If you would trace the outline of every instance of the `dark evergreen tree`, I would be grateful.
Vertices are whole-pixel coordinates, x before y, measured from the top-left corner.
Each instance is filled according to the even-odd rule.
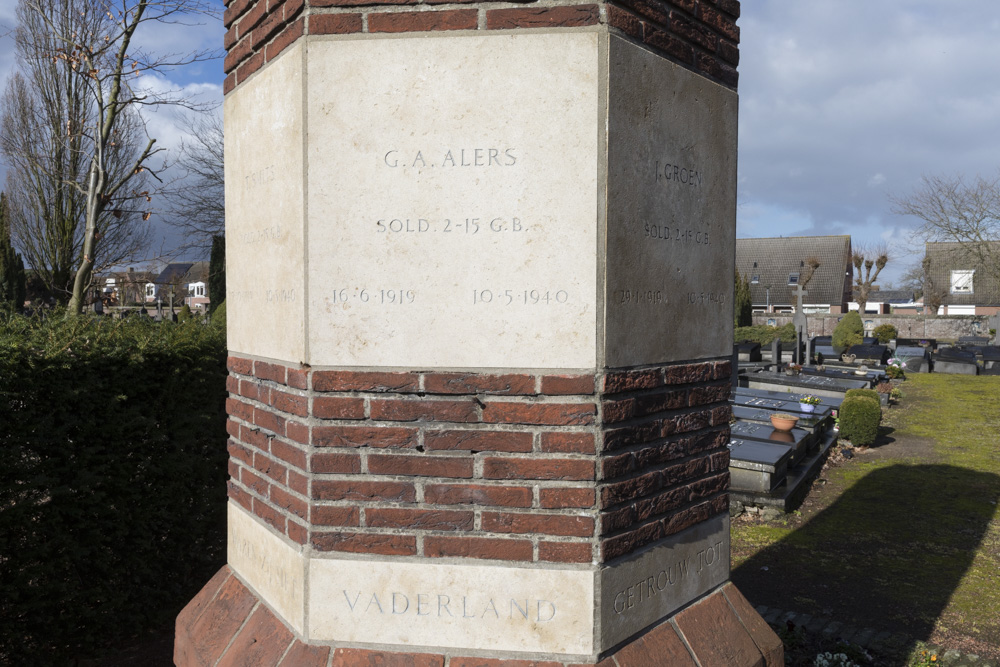
[[[213,313],[225,300],[226,296],[225,255],[225,237],[221,235],[212,236],[212,245],[210,259],[208,285],[208,292],[210,300],[209,313]]]
[[[745,276],[741,276],[737,270],[735,276],[734,320],[735,327],[743,327],[752,325],[752,300],[749,280]]]
[[[21,255],[17,253],[11,244],[6,195],[0,192],[0,308],[19,311],[23,309],[26,296],[26,278],[23,261]]]

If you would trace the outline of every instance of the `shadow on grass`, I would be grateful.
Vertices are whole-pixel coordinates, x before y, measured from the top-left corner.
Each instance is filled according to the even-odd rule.
[[[947,465],[895,465],[870,471],[842,494],[835,502],[775,544],[760,551],[732,571],[732,580],[753,604],[831,618],[847,625],[903,633],[915,640],[928,640],[938,616],[947,608],[982,543],[1000,494],[1000,476]],[[980,638],[1000,642],[1000,620],[983,617],[968,619],[993,636]]]

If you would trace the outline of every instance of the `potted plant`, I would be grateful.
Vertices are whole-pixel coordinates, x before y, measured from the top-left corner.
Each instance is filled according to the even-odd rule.
[[[806,395],[799,399],[799,403],[801,404],[801,408],[803,412],[813,412],[820,401],[818,397],[810,395]]]
[[[775,429],[781,431],[789,431],[794,428],[798,420],[798,417],[790,414],[777,413],[770,415],[770,421]]]
[[[799,364],[791,363],[786,366],[785,371],[786,375],[793,376],[797,375],[801,372],[802,366]]]

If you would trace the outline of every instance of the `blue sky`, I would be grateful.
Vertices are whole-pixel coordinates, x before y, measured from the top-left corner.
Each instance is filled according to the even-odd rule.
[[[890,194],[904,194],[917,186],[923,174],[994,174],[1000,154],[1000,78],[994,68],[1000,60],[1000,5],[994,0],[969,0],[943,3],[938,0],[839,0],[835,2],[804,2],[800,0],[744,0],[739,24],[741,31],[738,237],[851,234],[856,242],[888,241],[896,254],[883,275],[891,281],[918,257],[906,242],[914,222],[891,214]],[[198,26],[163,26],[144,37],[149,49],[178,53],[221,45],[221,20]],[[185,88],[207,99],[221,100],[222,64],[219,59],[167,73],[156,85]],[[151,130],[163,145],[175,149],[183,135],[174,112],[162,112],[149,118]],[[0,39],[0,83],[4,82],[12,65],[10,37]],[[14,0],[0,2],[0,24],[12,26]]]

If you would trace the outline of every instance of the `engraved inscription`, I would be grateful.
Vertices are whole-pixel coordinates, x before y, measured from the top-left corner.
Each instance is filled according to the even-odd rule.
[[[669,594],[669,589],[682,584],[691,577],[702,578],[706,570],[716,568],[723,562],[722,541],[717,542],[691,556],[678,560],[655,573],[617,592],[613,599],[613,608],[616,614],[620,615],[663,593]]]
[[[673,227],[666,225],[651,224],[647,222],[644,225],[644,235],[651,239],[658,239],[668,241],[675,241],[685,243],[694,243],[700,245],[710,245],[710,238],[708,232],[699,231],[688,228]]]
[[[620,304],[644,305],[669,305],[669,299],[662,290],[635,290],[617,290],[618,300]]]
[[[517,216],[486,217],[444,218],[438,220],[416,217],[390,218],[376,220],[376,232],[384,234],[409,233],[461,233],[473,235],[481,231],[496,233],[518,233],[528,231],[525,223]]]
[[[491,597],[425,593],[379,592],[365,593],[343,589],[342,594],[351,614],[405,615],[459,618],[473,622],[483,620],[509,620],[541,623],[553,621],[557,614],[557,608],[554,602],[542,599],[495,599]]]
[[[281,240],[283,237],[281,224],[240,232],[233,235],[238,243],[249,245]]]
[[[471,167],[511,167],[516,165],[518,160],[517,150],[513,148],[461,148],[455,149],[446,148],[437,150],[418,150],[414,152],[406,152],[396,149],[384,151],[382,161],[386,167],[397,169],[407,169]]]
[[[326,299],[329,304],[340,304],[355,303],[381,305],[400,305],[411,304],[416,301],[416,292],[411,289],[359,288],[335,288],[330,296]]]
[[[657,182],[685,185],[695,187],[703,187],[703,176],[702,172],[689,166],[683,166],[664,161],[661,166],[660,160],[656,160],[654,170],[654,180]]]
[[[272,182],[276,180],[276,170],[274,165],[270,165],[247,175],[244,178],[244,189],[248,191],[267,183]]]
[[[556,290],[524,289],[520,290],[504,289],[491,290],[487,289],[474,289],[472,301],[474,305],[494,303],[502,305],[537,305],[566,304],[569,299],[569,293],[564,290]]]
[[[278,589],[296,590],[300,585],[298,577],[288,572],[282,567],[274,563],[268,555],[259,550],[254,542],[242,537],[236,537],[232,544],[235,553],[239,555],[245,562],[255,568],[262,578],[259,583],[273,584]]]

